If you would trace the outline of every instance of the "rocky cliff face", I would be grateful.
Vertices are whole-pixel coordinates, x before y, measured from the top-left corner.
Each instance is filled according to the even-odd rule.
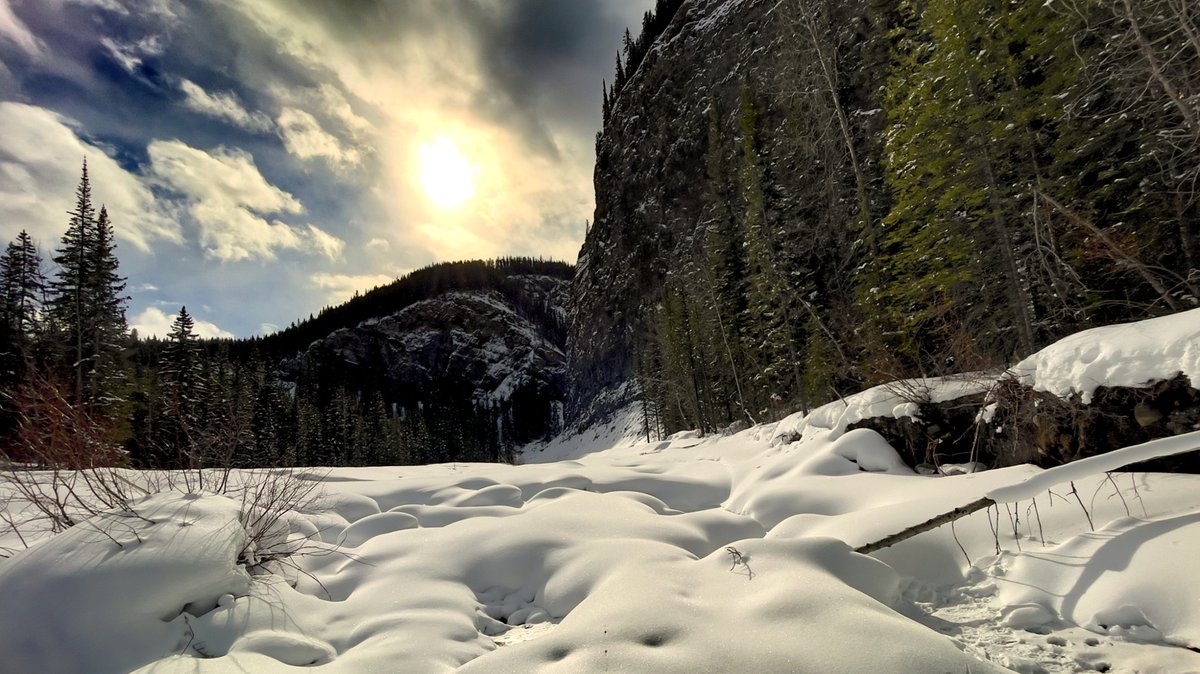
[[[665,284],[704,258],[705,237],[722,226],[741,227],[749,204],[739,167],[749,132],[761,160],[766,198],[763,229],[803,245],[799,255],[818,276],[821,292],[837,292],[834,270],[851,250],[859,204],[855,197],[856,172],[847,152],[847,140],[858,152],[858,178],[877,184],[876,149],[858,138],[878,138],[878,105],[856,92],[872,90],[861,78],[886,69],[862,67],[864,61],[877,57],[864,37],[871,33],[866,0],[828,4],[820,18],[826,58],[841,73],[834,73],[848,127],[839,129],[815,45],[800,39],[807,27],[791,3],[775,0],[691,0],[683,4],[614,100],[605,128],[598,139],[595,178],[597,204],[593,225],[583,246],[572,291],[569,342],[572,416],[584,418],[607,411],[588,407],[597,394],[631,377],[633,344],[653,319]],[[748,106],[757,117],[753,130],[744,123]]]
[[[284,363],[289,379],[298,379],[306,367],[362,390],[378,391],[389,405],[407,410],[454,409],[456,415],[483,415],[504,424],[503,438],[506,443],[521,443],[544,436],[560,427],[565,399],[565,308],[568,280],[545,275],[522,274],[505,277],[503,289],[452,290],[409,305],[389,315],[370,319],[313,342],[305,351]],[[456,421],[464,427],[484,421],[460,416]]]

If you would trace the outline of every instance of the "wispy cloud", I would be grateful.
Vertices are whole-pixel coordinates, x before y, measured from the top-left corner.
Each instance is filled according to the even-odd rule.
[[[234,94],[227,92],[209,92],[190,80],[185,79],[180,82],[180,87],[185,96],[183,105],[192,111],[227,122],[250,131],[265,132],[272,130],[273,124],[268,116],[260,112],[251,112],[244,107]]]
[[[111,57],[128,73],[135,74],[142,66],[146,58],[160,55],[163,50],[163,43],[161,37],[157,35],[152,35],[133,42],[123,42],[107,37],[102,37],[100,43],[108,52]]]
[[[385,285],[394,281],[397,277],[385,275],[355,275],[324,273],[318,273],[311,277],[312,284],[319,289],[325,290],[329,301],[334,302],[344,301],[353,296],[355,292],[364,292],[379,286]]]
[[[304,207],[293,195],[273,185],[263,177],[250,154],[239,149],[219,148],[209,152],[191,147],[179,141],[153,141],[149,147],[149,172],[159,185],[183,200],[185,209],[197,226],[199,242],[209,256],[226,262],[250,259],[273,259],[280,249],[298,250],[328,256],[339,252],[345,245],[334,237],[314,226],[298,229],[282,221],[279,217],[304,213]]]
[[[43,53],[44,45],[15,14],[8,0],[0,0],[0,41],[6,41],[10,42],[30,55],[37,56]]]
[[[288,152],[301,160],[324,159],[337,169],[344,170],[358,165],[361,161],[361,153],[354,147],[344,145],[334,136],[325,130],[314,116],[306,111],[294,108],[284,108],[277,120],[281,137]]]
[[[338,238],[311,224],[308,227],[308,238],[313,244],[316,250],[331,260],[336,260],[340,258],[345,248],[345,242]]]
[[[146,252],[154,241],[183,242],[182,232],[139,175],[127,171],[102,148],[80,140],[69,119],[43,108],[14,102],[0,103],[0,175],[0,232],[10,239],[23,227],[46,244],[56,243],[67,224],[66,212],[70,207],[73,193],[78,182],[81,162],[86,158],[95,188],[94,197],[98,203],[106,204],[115,224],[117,237]]]

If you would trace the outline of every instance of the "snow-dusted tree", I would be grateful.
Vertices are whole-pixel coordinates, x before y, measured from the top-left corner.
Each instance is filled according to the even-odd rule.
[[[196,458],[201,406],[206,389],[200,349],[194,331],[194,322],[184,306],[173,323],[160,359],[158,370],[162,410],[159,431],[154,439],[159,455],[151,461],[166,467],[193,467]]]
[[[106,208],[101,206],[89,244],[88,306],[90,317],[92,367],[88,374],[88,388],[93,402],[111,403],[124,376],[120,360],[120,354],[128,332],[125,316],[125,279],[119,274],[112,226]]]
[[[0,321],[8,341],[5,345],[21,357],[28,357],[30,348],[41,328],[48,286],[48,282],[42,268],[42,259],[31,237],[26,231],[22,231],[15,240],[9,244],[0,262]]]
[[[86,159],[83,164],[81,179],[76,191],[75,209],[69,212],[71,219],[53,261],[60,267],[52,284],[53,294],[50,303],[50,314],[56,328],[60,331],[74,387],[72,396],[75,401],[85,400],[85,373],[90,364],[88,331],[87,282],[89,267],[89,240],[96,219]]]
[[[65,361],[74,385],[73,400],[98,409],[111,409],[117,383],[122,377],[119,355],[127,329],[124,316],[125,298],[125,280],[119,275],[112,228],[106,210],[102,208],[98,218],[93,204],[89,174],[85,160],[76,194],[76,204],[54,260],[60,268],[52,285],[49,313],[65,351]]]
[[[197,406],[204,388],[200,348],[194,330],[194,321],[184,306],[174,321],[161,357],[159,372],[162,388],[167,404],[183,417],[188,417]]]

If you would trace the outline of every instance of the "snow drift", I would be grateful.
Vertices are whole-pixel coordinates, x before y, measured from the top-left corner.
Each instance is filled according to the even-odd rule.
[[[727,436],[702,438],[686,433],[661,441],[638,439],[628,418],[526,453],[527,465],[455,465],[337,470],[307,478],[324,482],[321,506],[287,515],[292,537],[306,539],[305,551],[271,574],[238,566],[247,539],[235,503],[219,497],[175,493],[154,496],[40,542],[0,564],[0,644],[5,672],[294,672],[298,666],[325,672],[396,671],[778,671],[783,672],[1200,671],[1200,581],[1190,562],[1200,550],[1200,476],[1109,473],[1118,460],[1166,450],[1189,451],[1200,439],[1186,436],[1048,471],[1026,466],[948,476],[916,475],[875,431],[845,431],[850,420],[867,413],[905,414],[911,411],[876,388],[812,413]],[[1147,331],[1124,328],[1090,333],[1100,374],[1132,378],[1190,372],[1188,339],[1198,315],[1191,312]],[[866,557],[851,550],[986,496],[999,504]],[[1084,383],[1067,351],[1090,356],[1093,350],[1078,340],[1038,356],[1037,381]],[[971,377],[925,382],[937,396],[980,385]],[[1135,375],[1115,364],[1122,358],[1142,359]],[[1138,347],[1122,335],[1141,334]]]

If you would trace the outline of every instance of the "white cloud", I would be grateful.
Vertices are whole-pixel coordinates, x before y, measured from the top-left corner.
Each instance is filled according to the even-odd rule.
[[[170,332],[177,315],[168,314],[160,309],[153,307],[147,309],[133,319],[130,325],[132,329],[137,330],[140,337],[153,337],[165,338]],[[220,328],[216,324],[193,317],[194,324],[193,333],[202,338],[234,338],[234,334]]]
[[[270,323],[262,323],[259,328],[260,334],[265,335],[270,335],[279,332],[280,328],[278,325]]]
[[[277,119],[280,135],[288,152],[301,159],[310,160],[319,158],[327,161],[337,169],[346,169],[358,165],[361,161],[361,153],[353,147],[346,147],[334,136],[326,131],[312,114],[296,108],[285,107]]]
[[[335,260],[340,258],[345,248],[345,242],[338,238],[311,224],[308,227],[308,238],[315,248],[331,260]]]
[[[249,112],[232,93],[226,92],[210,93],[190,80],[184,79],[179,86],[185,95],[184,105],[192,111],[231,123],[247,130],[263,132],[270,130],[273,126],[269,117],[260,112]]]
[[[348,300],[357,292],[364,292],[395,281],[396,277],[384,275],[354,275],[323,273],[312,275],[311,280],[314,286],[327,291],[328,301],[337,302]]]
[[[76,135],[70,120],[43,108],[12,102],[0,102],[0,202],[0,233],[9,239],[25,228],[46,248],[54,247],[66,227],[82,161],[87,158],[95,203],[106,205],[120,239],[144,251],[150,250],[150,243],[157,240],[181,243],[183,239],[179,225],[165,211],[140,177],[125,170],[101,148],[83,141]]]
[[[127,73],[134,74],[142,64],[145,56],[159,56],[163,51],[162,39],[156,34],[131,43],[119,42],[108,37],[101,38],[100,42]]]
[[[211,152],[196,149],[176,140],[168,141],[156,140],[149,144],[150,173],[170,187],[198,201],[227,201],[259,213],[302,213],[305,209],[294,196],[270,184],[259,171],[251,154],[239,149],[218,147]]]
[[[88,7],[93,7],[124,16],[135,14],[144,16],[153,15],[174,21],[178,21],[180,11],[175,0],[62,0],[67,3]]]
[[[44,49],[44,45],[15,14],[8,0],[0,0],[0,38],[12,43],[29,54],[35,56],[41,55]]]
[[[387,252],[391,250],[391,245],[389,241],[383,238],[378,237],[370,239],[365,246],[369,250],[383,252]]]
[[[251,154],[237,148],[216,148],[211,153],[174,141],[153,141],[148,148],[150,162],[148,173],[156,183],[183,198],[185,209],[198,226],[198,241],[209,256],[224,261],[238,261],[248,259],[274,259],[277,250],[296,250],[337,259],[345,248],[344,241],[311,224],[303,228],[294,227],[280,220],[280,216],[304,213],[304,207],[293,195],[271,184],[259,171]]]
[[[308,230],[299,230],[271,216],[302,213],[305,209],[294,196],[270,184],[259,171],[251,155],[239,149],[218,148],[209,153],[177,141],[153,141],[147,149],[150,159],[149,174],[163,187],[183,197],[186,209],[199,227],[199,242],[209,256],[225,261],[234,261],[257,258],[271,260],[279,249],[306,250],[328,255],[334,238],[311,226]]]
[[[308,110],[336,126],[348,137],[359,143],[367,142],[377,130],[371,122],[356,111],[341,89],[333,84],[327,82],[311,87],[293,87],[276,84],[268,88],[272,96],[282,107]],[[360,145],[359,149],[365,152],[366,148]]]
[[[343,93],[329,83],[323,83],[317,88],[316,98],[320,101],[323,112],[332,118],[338,120],[355,139],[363,139],[375,132],[374,126],[366,119],[355,112]]]

